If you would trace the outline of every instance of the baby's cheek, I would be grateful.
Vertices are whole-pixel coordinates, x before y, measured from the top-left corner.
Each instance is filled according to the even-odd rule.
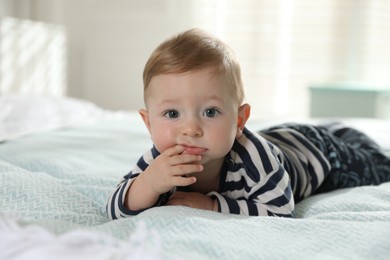
[[[163,152],[170,147],[171,147],[177,144],[172,139],[168,133],[164,131],[160,131],[155,133],[154,133],[152,137],[152,140],[157,150],[161,153]]]
[[[225,133],[221,133],[210,140],[210,142],[214,143],[214,147],[216,147],[218,151],[221,155],[224,155],[228,153],[231,149],[233,145],[235,139],[235,135],[225,131]]]

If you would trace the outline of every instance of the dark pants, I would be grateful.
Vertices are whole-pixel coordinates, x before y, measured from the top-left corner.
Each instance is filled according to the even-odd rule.
[[[331,165],[331,170],[325,178],[324,182],[320,186],[315,193],[325,192],[337,189],[367,185],[377,185],[384,182],[390,181],[390,159],[373,140],[363,133],[355,129],[335,124],[323,125],[315,127],[299,124],[287,124],[282,127],[288,127],[300,132],[314,144],[318,148],[323,152]]]

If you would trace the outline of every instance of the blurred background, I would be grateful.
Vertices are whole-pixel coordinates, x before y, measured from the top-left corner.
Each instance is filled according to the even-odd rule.
[[[390,118],[390,1],[384,0],[216,0],[0,0],[1,33],[0,38],[1,49],[0,58],[0,95],[22,90],[26,93],[50,93],[89,100],[106,109],[119,110],[134,110],[143,107],[142,88],[142,72],[146,60],[157,45],[167,38],[186,29],[197,27],[205,29],[219,37],[232,47],[241,63],[247,100],[252,106],[252,116],[261,118],[294,117],[367,117]]]

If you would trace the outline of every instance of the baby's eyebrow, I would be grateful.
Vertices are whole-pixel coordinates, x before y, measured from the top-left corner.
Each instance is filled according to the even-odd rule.
[[[220,97],[221,96],[216,95],[211,95],[206,98],[212,99],[221,100],[223,99]]]
[[[183,100],[175,98],[171,98],[167,97],[167,98],[157,101],[156,105],[161,108],[167,108],[165,107],[175,106],[179,104]],[[224,104],[227,102],[224,98],[218,95],[213,94],[207,95],[206,93],[202,99],[201,97],[202,102],[218,102],[214,105],[219,105]]]
[[[175,99],[165,99],[160,101],[156,104],[159,106],[163,106],[176,104],[179,101]]]

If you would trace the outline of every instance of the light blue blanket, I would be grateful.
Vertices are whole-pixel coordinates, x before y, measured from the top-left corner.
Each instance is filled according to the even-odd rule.
[[[228,215],[182,207],[161,207],[148,210],[135,217],[113,221],[108,220],[105,213],[106,199],[121,177],[129,171],[140,155],[151,146],[145,130],[138,123],[127,118],[119,118],[92,125],[55,131],[28,136],[12,141],[0,143],[0,205],[1,219],[17,218],[19,227],[27,227],[33,224],[59,236],[77,230],[95,233],[102,238],[109,237],[115,241],[126,241],[136,248],[141,241],[144,249],[157,254],[163,259],[364,259],[390,259],[390,183],[379,185],[340,190],[311,197],[297,205],[294,219],[267,217],[248,217]],[[134,236],[143,238],[134,241]],[[101,243],[108,243],[103,239]]]

